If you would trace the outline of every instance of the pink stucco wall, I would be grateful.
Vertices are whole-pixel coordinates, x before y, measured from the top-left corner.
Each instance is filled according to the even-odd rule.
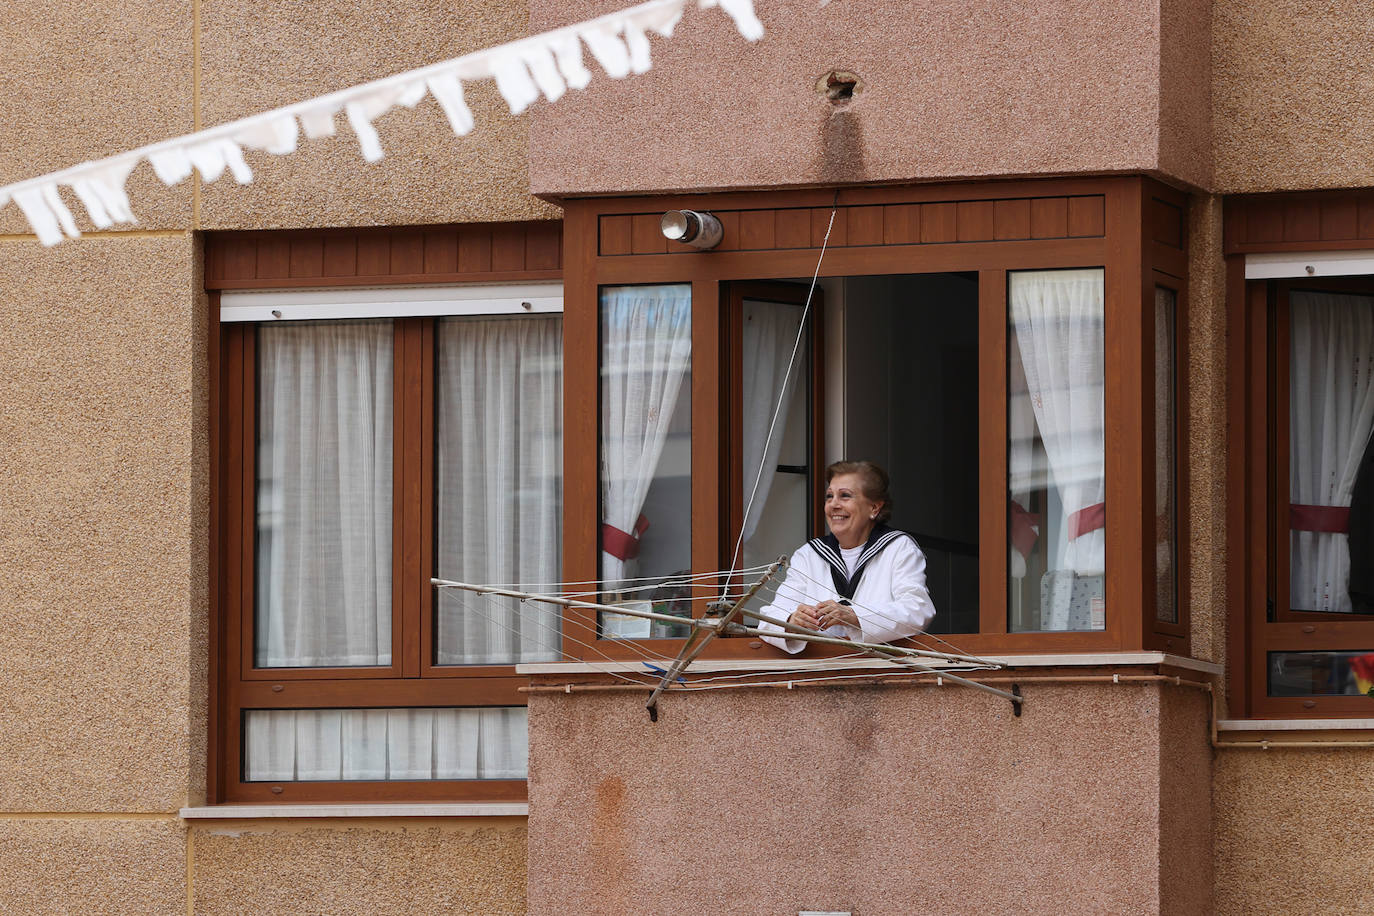
[[[1201,0],[1009,3],[998,0],[945,0],[807,3],[759,0],[757,7],[769,33],[755,45],[743,41],[720,12],[689,9],[672,41],[654,43],[654,70],[621,83],[598,78],[594,88],[532,111],[530,166],[532,191],[555,195],[939,179],[963,177],[1165,170],[1187,182],[1205,184],[1210,171],[1208,8]],[[565,24],[618,7],[612,0],[531,0],[534,28]],[[849,105],[838,109],[815,92],[816,80],[833,69],[852,71],[862,79],[861,89]],[[1161,30],[1174,41],[1161,57]]]
[[[641,693],[535,694],[530,699],[529,913],[793,913],[809,909],[896,916],[921,912],[1183,914],[1208,912],[1212,881],[1210,849],[1210,763],[1204,694],[1168,685],[1048,685],[1027,687],[1026,715],[1016,719],[1004,701],[960,688],[874,687],[740,690],[664,696],[658,723],[648,721]]]

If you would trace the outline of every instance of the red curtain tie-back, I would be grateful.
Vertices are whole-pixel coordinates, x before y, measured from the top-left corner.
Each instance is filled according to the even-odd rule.
[[[1348,534],[1350,529],[1350,507],[1297,504],[1290,504],[1290,530]]]
[[[619,560],[626,561],[637,557],[640,547],[640,538],[649,526],[649,521],[642,513],[638,518],[632,532],[628,533],[608,523],[602,523],[601,532],[602,550]]]
[[[1070,514],[1068,518],[1069,539],[1073,540],[1091,532],[1105,527],[1106,516],[1105,511],[1105,503],[1099,503],[1082,508]]]
[[[1036,527],[1042,523],[1044,517],[1028,512],[1018,501],[1012,500],[1010,505],[1011,538],[1014,549],[1028,560],[1038,536]]]

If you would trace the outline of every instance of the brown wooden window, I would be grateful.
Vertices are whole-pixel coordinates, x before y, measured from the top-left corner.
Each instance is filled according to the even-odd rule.
[[[575,581],[730,569],[742,536],[752,560],[794,547],[823,530],[814,497],[823,464],[846,456],[875,458],[893,474],[896,525],[914,532],[928,559],[928,581],[939,614],[931,632],[952,635],[969,651],[1039,651],[1152,647],[1187,653],[1188,622],[1179,569],[1181,383],[1177,370],[1186,272],[1185,198],[1147,181],[1124,180],[995,185],[568,202],[568,365],[566,574]],[[766,314],[748,303],[803,303],[827,227],[831,232],[802,352],[807,358],[793,392],[764,370],[765,405],[745,391],[766,347],[744,336],[743,323]],[[641,385],[664,396],[663,403],[635,405],[660,428],[649,459],[629,500],[618,442],[626,411],[622,366],[637,363],[618,335],[633,309],[662,352],[675,354]],[[587,661],[640,658],[644,650],[673,654],[677,633],[579,612],[569,615],[564,653]],[[726,229],[721,245],[709,252],[681,250],[656,233],[659,215],[675,208],[710,209]],[[782,438],[794,460],[743,459],[760,451],[749,439],[781,395],[788,405]],[[772,478],[770,528],[750,552],[753,481],[760,463]],[[719,640],[718,655],[761,659],[772,652],[754,640]],[[635,648],[605,636],[635,637]]]
[[[557,614],[515,606],[507,600],[451,591],[436,597],[429,578],[541,585],[561,579],[562,421],[562,290],[556,286],[224,294],[217,296],[217,438],[221,499],[219,600],[221,611],[215,800],[301,801],[364,799],[524,800],[526,764],[525,709],[516,664],[560,658],[561,628]]]
[[[1249,714],[1263,716],[1369,715],[1369,698],[1360,695],[1350,660],[1374,651],[1374,584],[1370,580],[1371,527],[1374,523],[1374,456],[1367,450],[1374,419],[1374,280],[1355,278],[1255,281],[1248,283],[1243,313],[1245,382],[1245,484],[1247,581],[1245,692]]]

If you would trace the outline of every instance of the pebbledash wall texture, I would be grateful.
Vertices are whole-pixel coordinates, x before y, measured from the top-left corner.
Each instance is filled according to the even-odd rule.
[[[140,224],[41,249],[14,207],[0,208],[0,913],[776,912],[851,907],[855,913],[964,912],[1281,913],[1374,910],[1368,863],[1349,825],[1369,810],[1370,750],[1212,750],[1203,695],[1169,687],[1044,687],[1039,712],[1017,721],[984,697],[925,689],[767,690],[665,700],[665,720],[652,732],[630,696],[537,696],[531,700],[530,817],[182,820],[177,811],[206,799],[209,445],[202,231],[558,219],[561,196],[1141,173],[1191,193],[1188,381],[1193,655],[1227,664],[1226,496],[1224,195],[1374,185],[1373,19],[1362,0],[1048,0],[1035,4],[941,0],[760,1],[766,39],[746,46],[720,14],[689,14],[646,76],[607,81],[512,119],[490,85],[469,92],[479,129],[455,139],[432,102],[378,123],[388,158],[368,166],[345,131],[279,159],[253,155],[254,184],[163,187],[143,165],[129,181]],[[0,184],[616,9],[620,2],[361,0],[295,5],[262,0],[26,1],[5,3],[0,23]],[[833,68],[861,76],[854,102],[836,110],[814,88]],[[818,787],[779,775],[813,768]]]

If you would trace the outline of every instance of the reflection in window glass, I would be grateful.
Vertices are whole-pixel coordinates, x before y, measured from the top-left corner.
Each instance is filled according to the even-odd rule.
[[[257,415],[257,479],[255,664],[260,667],[382,666],[391,664],[392,476],[393,337],[391,321],[286,322],[261,326],[258,335]]]
[[[1369,453],[1370,433],[1374,420],[1374,297],[1323,292],[1293,290],[1290,296],[1289,444],[1290,609],[1345,613],[1374,611],[1374,453]],[[1361,559],[1352,567],[1352,554]]]
[[[1268,696],[1360,695],[1366,693],[1371,685],[1368,675],[1374,673],[1374,657],[1369,650],[1351,651],[1275,652],[1268,653]]]
[[[1155,464],[1155,553],[1156,617],[1160,622],[1178,623],[1176,544],[1175,348],[1175,320],[1176,292],[1170,289],[1157,286],[1154,305],[1155,329],[1154,352],[1155,378],[1154,390]]]
[[[1012,631],[1104,630],[1105,626],[1104,297],[1104,273],[1101,269],[1009,273],[1008,395],[1009,529],[1010,551],[1009,626]]]
[[[527,774],[527,712],[525,707],[488,707],[480,708],[422,708],[302,710],[244,710],[244,781],[300,782],[489,779],[525,779]]]
[[[603,288],[600,299],[601,398],[600,466],[601,512],[601,578],[605,580],[603,601],[678,616],[691,617],[690,593],[671,579],[691,571],[691,285],[672,285]],[[635,638],[684,635],[689,628],[648,622],[640,618],[601,613],[600,625],[604,637]]]
[[[520,590],[555,591],[561,570],[561,498],[562,318],[556,315],[507,318],[455,318],[438,321],[436,516],[437,574],[442,578],[464,582],[501,583]],[[440,665],[505,664],[555,660],[560,657],[560,616],[553,606],[444,588],[438,592],[435,662]]]

